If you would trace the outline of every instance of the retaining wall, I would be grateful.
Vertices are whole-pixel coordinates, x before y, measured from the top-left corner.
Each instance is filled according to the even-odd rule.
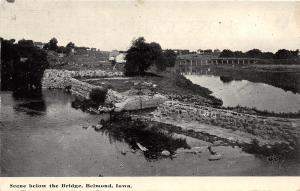
[[[87,99],[89,98],[89,94],[93,88],[103,88],[100,86],[96,86],[76,79],[73,77],[110,77],[123,76],[122,72],[109,72],[98,70],[92,71],[94,70],[74,71],[63,70],[47,69],[49,70],[45,70],[42,82],[42,87],[44,88],[63,89],[70,88],[71,93],[75,94],[76,95],[81,96]]]
[[[79,71],[57,70],[46,70],[43,77],[42,84],[43,88],[66,89],[70,90],[72,94],[80,96],[89,99],[89,95],[92,89],[98,88],[102,88],[104,87],[93,85],[76,79],[73,77],[114,77],[124,75],[120,72],[91,71],[89,70],[83,71]],[[109,89],[107,93],[105,102],[114,104],[116,111],[131,110],[136,110],[155,107],[167,100],[167,97],[157,94],[152,96],[146,95],[141,96],[133,95],[125,95],[115,91]]]

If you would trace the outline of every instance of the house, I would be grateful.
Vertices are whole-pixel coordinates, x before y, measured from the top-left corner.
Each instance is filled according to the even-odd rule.
[[[115,57],[115,58],[116,63],[123,63],[121,64],[126,63],[125,56],[126,58],[126,53],[121,53]]]
[[[113,62],[113,61],[117,63],[124,63],[126,62],[125,57],[127,53],[124,51],[120,51],[114,50],[110,52],[109,57],[109,61]]]
[[[118,50],[112,50],[109,54],[109,61],[114,61],[115,60],[116,56],[120,54]]]
[[[46,43],[38,42],[33,42],[34,46],[39,47],[37,48],[43,49],[43,48]]]

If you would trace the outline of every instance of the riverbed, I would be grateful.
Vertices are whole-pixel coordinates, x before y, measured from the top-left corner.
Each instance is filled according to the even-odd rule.
[[[102,119],[108,118],[108,115],[92,115],[73,108],[71,107],[71,103],[76,97],[59,90],[44,90],[42,98],[14,98],[11,92],[1,92],[1,176],[163,176],[226,175],[300,175],[300,168],[297,161],[291,161],[269,160],[245,153],[239,148],[234,148],[227,146],[217,146],[213,148],[223,156],[221,160],[213,161],[208,160],[210,154],[207,150],[196,154],[192,152],[178,152],[176,157],[163,157],[149,160],[143,151],[140,150],[132,151],[132,147],[125,141],[102,131],[96,131],[92,126],[96,124]],[[192,147],[198,147],[207,146],[208,143],[188,137],[185,137],[187,143]]]

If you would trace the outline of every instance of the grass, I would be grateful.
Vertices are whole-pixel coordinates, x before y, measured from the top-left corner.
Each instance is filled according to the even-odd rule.
[[[157,76],[133,77],[128,78],[124,79],[109,79],[89,80],[86,82],[96,85],[101,86],[108,87],[120,92],[124,92],[137,87],[135,84],[141,82],[145,82],[152,83],[158,86],[153,90],[159,93],[166,95],[177,95],[189,98],[193,96],[201,96],[202,100],[198,102],[202,103],[204,97],[205,98],[210,101],[213,105],[222,105],[222,101],[210,95],[211,91],[204,87],[194,84],[183,76],[174,72],[165,72]],[[79,79],[84,81],[88,79],[83,78]]]
[[[109,53],[110,52],[104,51],[94,51],[86,50],[88,51],[78,52],[72,55],[66,55],[62,57],[59,57],[59,54],[53,51],[47,51],[48,54],[47,59],[50,65],[50,68],[53,69],[74,70],[72,71],[85,70],[95,70],[112,71],[113,69],[113,65],[108,61]],[[123,67],[122,65],[117,65],[115,68],[116,71],[122,71]]]

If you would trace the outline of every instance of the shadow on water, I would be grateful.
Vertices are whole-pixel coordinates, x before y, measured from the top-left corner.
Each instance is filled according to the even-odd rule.
[[[42,93],[36,94],[32,94],[22,95],[13,93],[13,98],[17,101],[22,101],[22,103],[17,104],[14,108],[15,111],[20,112],[24,112],[27,114],[32,116],[37,115],[43,115],[45,112],[47,108],[46,104],[43,97]]]
[[[228,76],[220,76],[220,80],[225,83],[229,83],[233,81],[234,79],[232,77]]]
[[[150,124],[146,122],[138,120],[132,120],[129,118],[119,118],[113,117],[112,120],[103,123],[103,127],[99,131],[103,133],[109,137],[111,142],[118,141],[125,142],[129,145],[133,153],[140,149],[143,150],[144,155],[146,159],[150,161],[156,160],[162,158],[162,151],[166,150],[170,152],[170,159],[174,155],[176,150],[179,148],[190,148],[185,139],[175,139],[172,134],[165,131],[162,131],[158,124]]]

